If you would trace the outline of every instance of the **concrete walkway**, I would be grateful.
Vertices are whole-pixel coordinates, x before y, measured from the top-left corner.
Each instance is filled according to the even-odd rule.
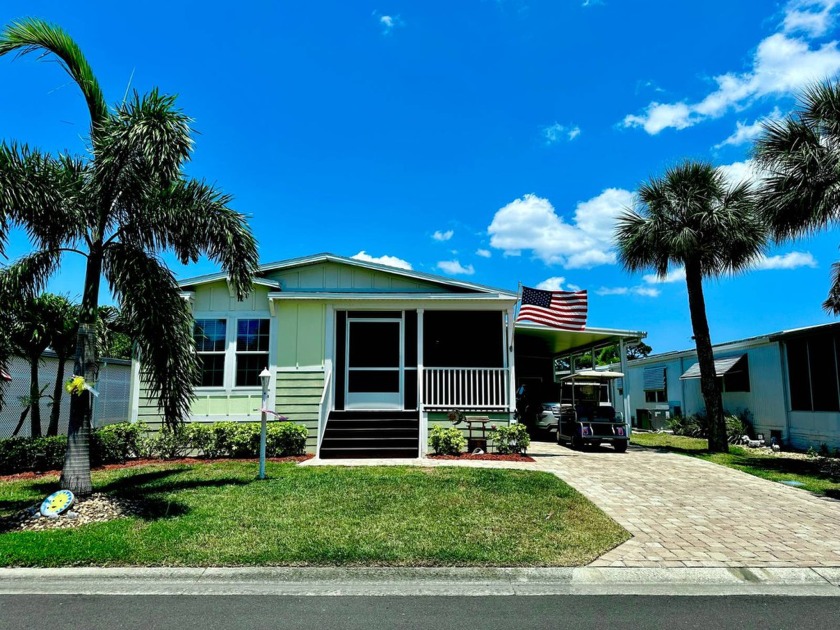
[[[840,501],[820,498],[805,491],[761,479],[742,472],[686,456],[633,447],[624,454],[615,453],[609,447],[579,452],[549,443],[533,443],[529,453],[538,461],[527,464],[501,462],[421,460],[309,460],[301,465],[362,465],[405,464],[427,466],[451,465],[539,470],[555,474],[586,496],[631,533],[634,537],[593,562],[592,567],[684,568],[689,567],[840,567]]]

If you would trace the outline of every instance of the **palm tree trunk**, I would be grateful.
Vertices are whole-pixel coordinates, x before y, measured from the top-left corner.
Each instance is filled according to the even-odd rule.
[[[728,452],[728,445],[721,394],[714,367],[714,357],[706,313],[702,284],[702,276],[699,266],[695,263],[686,263],[685,268],[690,312],[701,377],[701,389],[705,404],[709,427],[708,445],[711,452]]]
[[[64,389],[64,380],[66,357],[59,355],[56,377],[53,395],[53,401],[50,415],[50,419],[47,431],[47,436],[56,436],[58,433],[58,428],[62,398]]]
[[[42,437],[40,407],[39,366],[40,356],[29,356],[30,368],[30,391],[29,395],[30,399],[30,434],[32,438]]]
[[[61,489],[67,489],[79,496],[87,496],[93,491],[90,470],[90,447],[92,404],[92,394],[87,391],[71,396],[67,448],[60,483]],[[74,375],[84,375],[86,384],[96,382],[98,368],[98,358],[96,354],[96,320],[98,309],[98,297],[102,267],[102,245],[100,241],[91,245],[87,263],[85,283],[79,318],[79,327],[74,368]]]

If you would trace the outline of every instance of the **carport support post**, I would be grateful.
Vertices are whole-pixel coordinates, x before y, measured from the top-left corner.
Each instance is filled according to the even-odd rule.
[[[630,398],[629,375],[628,371],[627,354],[624,338],[619,338],[619,348],[621,372],[624,374],[623,379],[623,394],[622,399],[626,433],[629,439],[632,430],[631,423],[630,408],[631,410]]]
[[[506,344],[504,358],[505,358],[504,365],[507,369],[508,379],[507,385],[508,389],[508,403],[511,423],[515,423],[516,397],[515,368],[515,350],[514,346],[515,328],[514,310],[512,306],[507,312],[505,329],[506,335]]]

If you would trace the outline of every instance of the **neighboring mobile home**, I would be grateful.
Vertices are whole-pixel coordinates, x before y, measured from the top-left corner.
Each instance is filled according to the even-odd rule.
[[[506,424],[514,418],[516,369],[534,379],[553,379],[554,357],[574,349],[605,345],[645,333],[589,329],[579,332],[556,331],[537,324],[513,324],[517,293],[413,271],[327,254],[321,254],[261,266],[251,295],[238,302],[223,273],[185,280],[180,284],[195,316],[195,342],[202,366],[191,421],[258,420],[261,406],[260,372],[267,367],[271,375],[268,408],[309,427],[308,450],[322,457],[375,456],[416,457],[425,452],[429,425],[448,422],[447,413],[454,408],[489,417],[495,424]],[[156,400],[148,397],[136,360],[133,367],[133,418],[153,426],[162,422]],[[515,345],[527,349],[527,357],[515,355]]]
[[[823,442],[833,448],[840,447],[840,324],[827,324],[785,331],[714,345],[715,366],[722,388],[724,408],[733,413],[746,409],[752,415],[755,431],[798,448],[819,447]],[[705,408],[699,384],[699,370],[695,349],[661,354],[629,362],[626,377],[615,385],[619,399],[625,394],[629,397],[633,426],[644,428],[664,428],[669,417],[694,414]]]

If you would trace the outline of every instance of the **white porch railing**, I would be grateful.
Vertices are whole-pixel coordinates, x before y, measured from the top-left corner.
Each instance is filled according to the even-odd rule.
[[[320,448],[330,411],[333,406],[333,400],[331,384],[331,369],[327,368],[325,374],[324,383],[324,387],[319,404],[318,429],[318,434],[316,448],[316,455],[320,457]]]
[[[422,400],[424,407],[441,407],[465,409],[494,409],[507,410],[509,406],[509,368],[430,368],[426,367],[423,371],[423,389]]]

